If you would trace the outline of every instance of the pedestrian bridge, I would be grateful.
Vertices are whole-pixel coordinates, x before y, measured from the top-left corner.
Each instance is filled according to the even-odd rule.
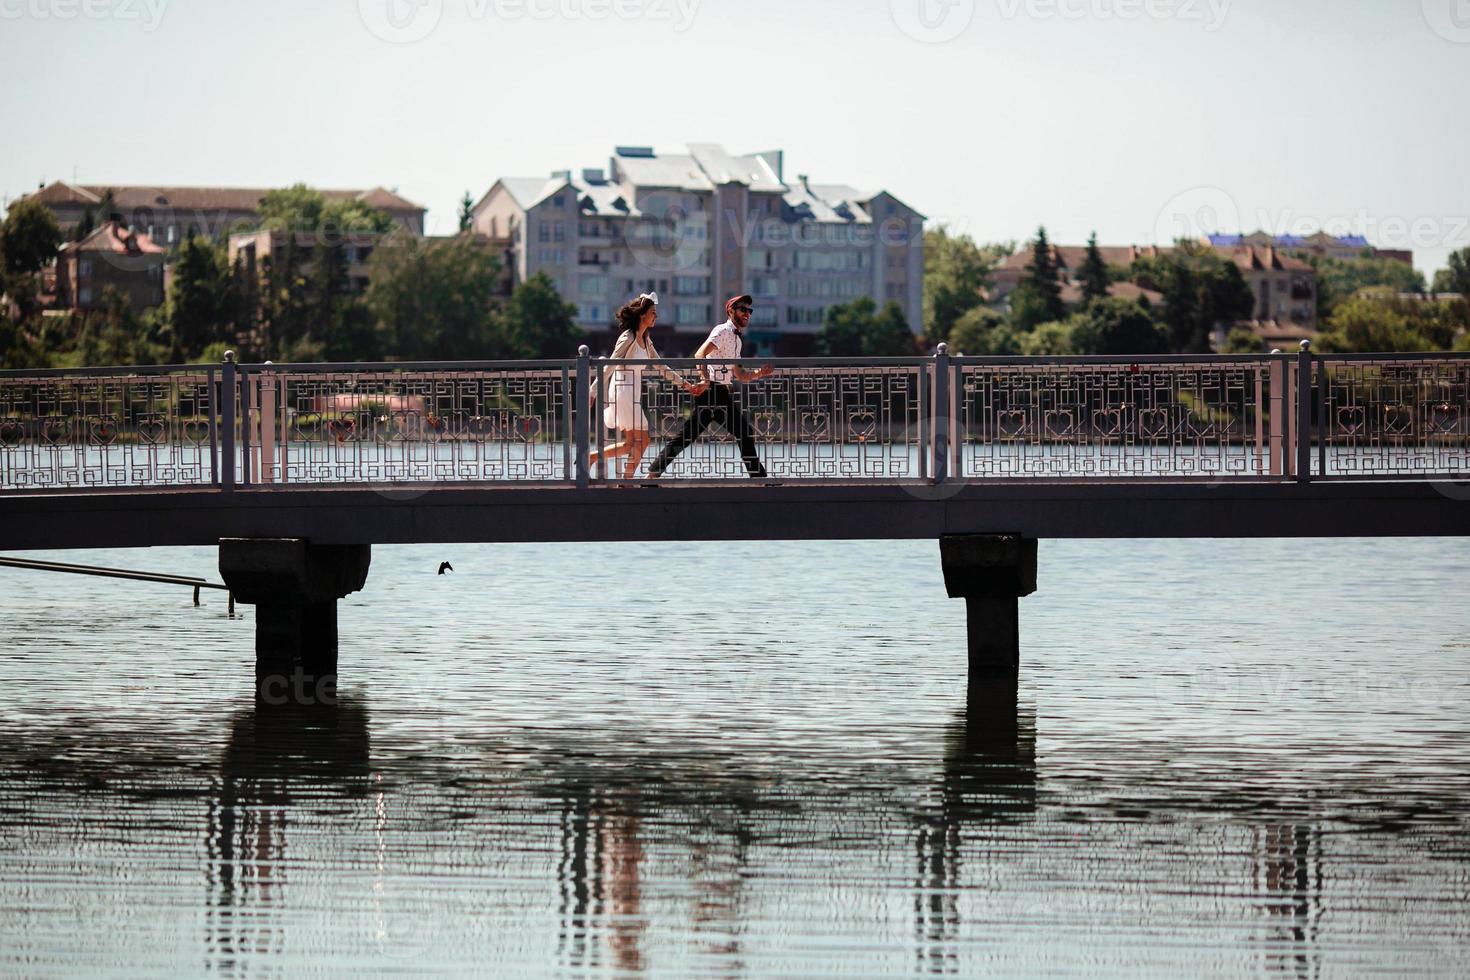
[[[221,552],[227,580],[244,601],[286,607],[329,604],[366,581],[367,545],[386,543],[746,539],[923,538],[1001,543],[945,553],[952,595],[1015,598],[1034,588],[1035,541],[1042,538],[1414,536],[1470,534],[1470,354],[1320,355],[1302,351],[1256,355],[1027,358],[950,356],[874,359],[781,359],[772,376],[735,389],[771,479],[751,482],[729,435],[716,425],[651,487],[587,464],[614,440],[587,401],[618,364],[587,355],[556,361],[417,364],[236,364],[0,372],[0,550],[233,544]],[[654,440],[647,460],[685,423],[692,397],[649,372],[642,395]],[[670,367],[691,374],[695,361],[669,360]]]

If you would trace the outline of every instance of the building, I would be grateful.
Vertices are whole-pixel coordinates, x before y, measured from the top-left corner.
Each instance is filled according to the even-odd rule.
[[[991,286],[988,297],[992,303],[1001,303],[1020,284],[1032,260],[1033,246],[1029,243],[1002,262],[991,275]],[[1081,302],[1081,291],[1078,273],[1086,258],[1087,246],[1053,245],[1051,249],[1063,287],[1063,300],[1069,304]],[[1099,246],[1099,252],[1108,267],[1130,268],[1137,259],[1168,254],[1173,249],[1166,247],[1128,245],[1124,246]],[[1131,290],[1120,290],[1121,283],[1114,286],[1113,295],[1134,299],[1147,298],[1152,302],[1158,302],[1162,297],[1154,292],[1140,289],[1136,296]]]
[[[162,304],[164,297],[164,267],[167,251],[145,234],[129,230],[116,221],[107,221],[82,240],[68,243],[59,250],[55,271],[55,308],[60,310],[85,311],[100,307],[108,290],[124,298],[134,314]]]
[[[133,228],[172,252],[191,233],[222,239],[241,226],[252,227],[260,222],[259,207],[268,189],[236,188],[156,187],[121,185],[73,185],[57,180],[29,196],[50,208],[65,233],[76,227],[89,212],[99,224],[110,216],[97,213],[110,190],[113,197],[113,211],[125,227]],[[385,212],[397,223],[417,235],[423,235],[425,208],[381,187],[368,190],[321,190],[326,200],[356,200]]]
[[[252,280],[258,281],[271,261],[277,260],[290,242],[295,244],[298,271],[306,274],[321,236],[316,232],[269,230],[234,233],[228,237],[227,253],[230,266]],[[349,292],[359,295],[366,290],[368,282],[367,260],[391,233],[349,232],[340,236],[344,254]]]
[[[757,305],[747,336],[748,353],[809,354],[828,307],[864,296],[898,303],[916,335],[922,324],[923,216],[887,191],[862,192],[846,185],[814,183],[804,175],[787,180],[782,150],[734,156],[716,144],[691,144],[685,154],[662,154],[648,147],[617,147],[606,169],[553,172],[549,178],[499,178],[473,209],[474,230],[492,240],[506,240],[518,282],[545,272],[565,298],[578,305],[580,325],[590,333],[610,332],[615,309],[642,291],[658,291],[661,301],[659,338],[667,354],[688,354],[723,316],[723,301],[733,294],[752,293]]]
[[[1367,257],[1401,262],[1413,266],[1413,254],[1411,250],[1378,249],[1373,247],[1364,236],[1333,236],[1321,231],[1309,236],[1273,236],[1261,230],[1249,235],[1232,235],[1218,234],[1207,236],[1206,242],[1216,249],[1230,249],[1252,246],[1259,248],[1273,247],[1284,252],[1314,255],[1352,262]]]
[[[1216,251],[1236,264],[1253,293],[1255,304],[1251,319],[1263,323],[1277,322],[1290,324],[1289,331],[1315,337],[1317,316],[1317,273],[1309,263],[1284,250],[1269,246],[1241,245],[1214,245]],[[1070,305],[1080,303],[1082,295],[1077,273],[1086,257],[1087,245],[1054,245],[1052,252],[1063,287],[1063,300]],[[993,272],[989,300],[1002,303],[1024,278],[1026,267],[1032,262],[1032,248],[1028,245],[1012,255]],[[1173,254],[1173,247],[1130,246],[1098,246],[1103,259],[1109,267],[1129,267],[1138,259]],[[1162,302],[1161,294],[1127,284],[1114,284],[1113,295],[1136,299],[1146,299],[1156,306]]]

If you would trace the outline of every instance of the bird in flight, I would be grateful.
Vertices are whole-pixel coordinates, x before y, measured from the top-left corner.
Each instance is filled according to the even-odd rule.
[[[443,575],[447,572],[454,572],[452,565],[446,561],[441,563],[438,570],[438,575]]]

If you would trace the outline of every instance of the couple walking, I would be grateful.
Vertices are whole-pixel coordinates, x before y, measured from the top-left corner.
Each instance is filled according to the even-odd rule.
[[[616,457],[628,457],[623,479],[632,480],[651,441],[648,419],[641,402],[644,367],[636,362],[648,361],[656,372],[694,396],[693,409],[681,433],[665,447],[650,466],[648,478],[660,479],[670,463],[716,421],[736,439],[749,477],[763,480],[767,474],[757,454],[754,438],[747,418],[735,400],[732,387],[734,381],[751,382],[770,376],[774,369],[768,364],[752,371],[734,364],[699,364],[699,380],[692,382],[663,365],[649,335],[658,317],[658,294],[645,293],[619,310],[618,321],[623,330],[613,352],[613,359],[635,363],[618,365],[603,384],[604,424],[621,432],[623,441],[589,457],[590,466]],[[749,323],[753,307],[752,296],[739,295],[726,302],[727,320],[715,328],[694,354],[695,360],[740,358],[743,345],[742,335]]]

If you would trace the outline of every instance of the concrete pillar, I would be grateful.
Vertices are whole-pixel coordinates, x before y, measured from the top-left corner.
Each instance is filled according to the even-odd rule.
[[[315,545],[303,539],[221,539],[220,544],[220,573],[238,601],[256,606],[256,668],[259,693],[295,690],[305,684],[335,683],[338,643],[336,600],[364,588],[372,554],[369,545]]]
[[[1016,677],[1019,671],[1019,598],[1036,592],[1037,541],[1017,535],[945,535],[940,540],[941,559],[948,596],[966,599],[970,679]]]

